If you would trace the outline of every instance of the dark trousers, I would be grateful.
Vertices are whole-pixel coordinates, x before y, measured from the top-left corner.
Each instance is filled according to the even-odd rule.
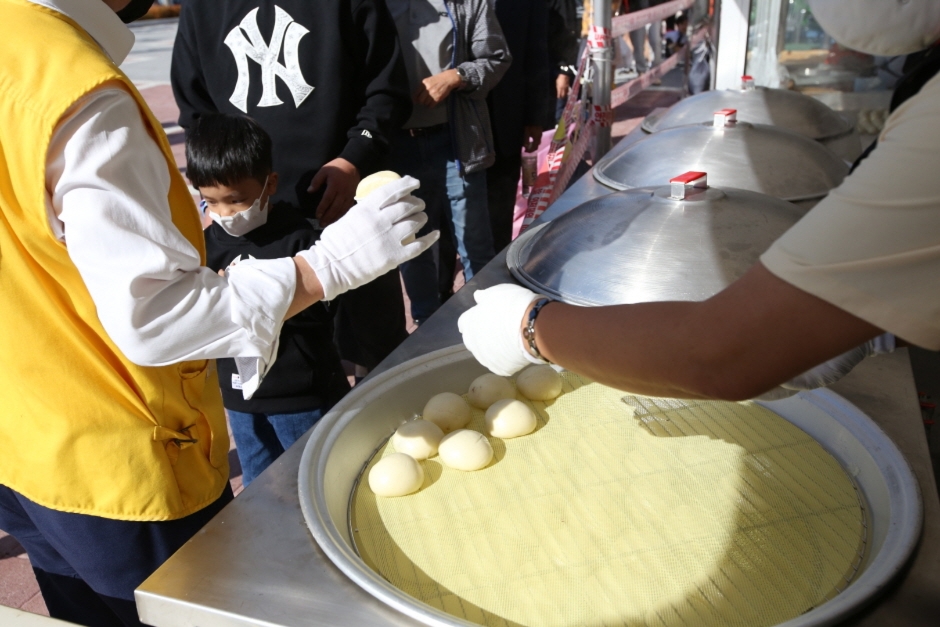
[[[438,228],[446,221],[451,229],[451,240],[461,258],[465,278],[469,280],[495,256],[487,211],[486,176],[485,171],[461,174],[452,143],[450,130],[446,124],[418,131],[394,133],[391,139],[391,162],[398,174],[415,176],[421,183],[421,187],[413,192],[415,196],[425,201],[428,223],[418,232],[419,236]],[[439,242],[436,247],[401,265],[401,271],[411,304],[412,318],[420,323],[424,321],[440,307],[441,301],[438,288],[440,276],[439,262],[441,250]]]
[[[335,327],[334,338],[341,358],[372,370],[408,337],[401,280],[396,269],[369,283],[340,295],[337,299],[337,310],[334,322]]]
[[[513,220],[518,187],[521,171],[521,147],[520,151],[508,156],[497,154],[495,163],[486,170],[489,214],[493,237],[494,250],[498,252],[504,249],[511,243]]]
[[[95,516],[62,512],[40,506],[7,487],[0,485],[0,528],[11,535],[25,548],[47,607],[52,617],[91,627],[135,627],[140,625],[133,591],[165,561],[200,529],[234,497],[228,484],[219,499],[200,511],[178,520],[154,522],[119,521]]]

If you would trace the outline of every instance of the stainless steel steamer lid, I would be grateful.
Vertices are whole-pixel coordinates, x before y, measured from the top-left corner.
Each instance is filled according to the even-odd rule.
[[[300,505],[311,534],[332,562],[352,581],[384,603],[425,624],[440,627],[476,627],[472,624],[419,602],[398,589],[368,567],[353,550],[347,524],[350,495],[361,470],[378,446],[429,396],[442,391],[462,392],[484,369],[463,346],[453,346],[412,359],[356,387],[318,423],[305,446],[298,477]],[[835,624],[875,596],[900,571],[914,549],[920,535],[923,511],[918,485],[907,462],[890,439],[867,416],[835,393],[822,389],[762,404],[812,436],[853,476],[871,511],[870,550],[859,576],[837,597],[777,627],[815,627]]]
[[[819,143],[792,132],[772,127],[739,122],[717,128],[711,123],[680,127],[659,132],[640,140],[622,152],[612,153],[601,159],[593,169],[594,177],[605,186],[621,190],[662,184],[678,172],[693,170],[708,172],[710,183],[719,187],[733,187],[762,193],[793,202],[821,198],[842,182],[849,169],[845,162]]]
[[[506,261],[514,277],[533,290],[573,304],[606,305],[671,300],[704,301],[744,274],[776,239],[800,219],[801,213],[790,203],[745,190],[709,187],[682,200],[671,199],[669,186],[622,191],[590,200],[551,222],[531,230],[512,243]]]
[[[641,128],[649,134],[681,126],[704,123],[711,119],[713,111],[732,107],[737,110],[739,120],[749,123],[776,126],[818,141],[834,138],[852,132],[852,126],[836,112],[818,100],[794,91],[760,87],[740,90],[718,90],[703,92],[680,101],[660,115],[650,115],[641,123]]]

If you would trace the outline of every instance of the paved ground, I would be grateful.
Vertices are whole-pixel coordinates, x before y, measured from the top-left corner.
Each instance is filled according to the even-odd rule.
[[[185,173],[184,138],[182,130],[177,124],[178,112],[170,86],[170,57],[178,20],[170,19],[140,23],[131,26],[136,36],[135,46],[121,67],[136,85],[168,135],[179,169]],[[49,615],[41,597],[26,554],[14,538],[0,531],[0,604],[39,614]],[[614,111],[613,135],[614,142],[633,130],[653,108],[669,106],[679,99],[679,93],[675,88],[679,79],[668,76],[662,87],[653,87]],[[232,442],[228,458],[232,468],[232,485],[236,495],[241,491],[241,469]],[[406,295],[406,314],[409,333],[416,328],[408,312]],[[461,275],[455,282],[455,289],[462,287],[463,283]]]
[[[166,19],[164,20],[152,20],[135,23],[130,26],[136,37],[135,45],[121,67],[139,89],[160,85],[170,85],[170,66],[172,46],[177,32],[178,19]]]

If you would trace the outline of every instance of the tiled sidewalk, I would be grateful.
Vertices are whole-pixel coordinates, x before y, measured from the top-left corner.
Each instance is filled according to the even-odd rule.
[[[24,551],[14,538],[0,531],[0,604],[34,613],[48,616],[48,612],[41,596],[28,559]]]

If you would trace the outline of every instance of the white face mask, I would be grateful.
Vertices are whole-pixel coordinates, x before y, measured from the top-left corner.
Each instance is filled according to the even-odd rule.
[[[234,237],[239,237],[265,224],[269,213],[269,197],[262,208],[261,200],[267,187],[268,178],[266,177],[261,194],[248,209],[229,216],[222,216],[208,209],[209,217],[228,234]]]
[[[940,38],[940,3],[936,0],[808,0],[813,15],[823,29],[840,44],[852,50],[879,56],[893,56],[912,53],[927,48]]]

